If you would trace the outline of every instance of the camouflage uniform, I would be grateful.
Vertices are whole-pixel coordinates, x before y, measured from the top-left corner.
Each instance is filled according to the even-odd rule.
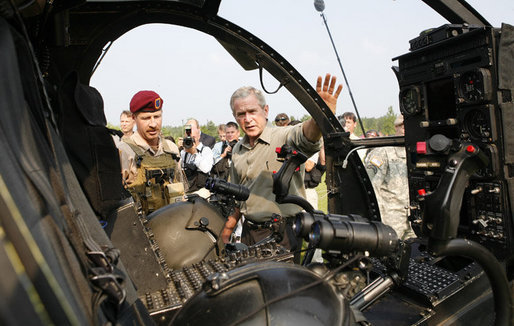
[[[375,191],[381,214],[382,220],[385,224],[390,225],[396,231],[399,238],[404,239],[415,236],[407,219],[407,213],[405,208],[409,203],[408,181],[407,176],[406,153],[404,147],[383,147],[372,149],[367,155],[364,162],[369,176]]]

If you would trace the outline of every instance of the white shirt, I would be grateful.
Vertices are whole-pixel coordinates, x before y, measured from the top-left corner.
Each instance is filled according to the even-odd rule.
[[[220,141],[215,144],[212,150],[213,152],[214,164],[218,163],[221,159],[221,157],[223,145],[225,143],[224,141]]]
[[[208,174],[211,170],[213,165],[213,154],[212,149],[207,146],[204,146],[201,142],[197,147],[197,153],[193,154],[188,153],[183,149],[180,154],[181,158],[181,162],[186,163],[191,163],[195,165],[197,169],[203,172]]]

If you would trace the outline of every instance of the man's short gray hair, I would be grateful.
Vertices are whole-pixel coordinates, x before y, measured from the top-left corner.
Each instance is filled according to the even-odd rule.
[[[234,112],[234,103],[237,99],[249,97],[252,94],[254,94],[257,100],[260,107],[263,108],[266,106],[266,101],[264,96],[262,92],[259,90],[251,86],[243,86],[236,90],[232,95],[230,101],[230,106],[232,110],[233,114]]]
[[[198,130],[199,128],[200,130],[200,125],[197,119],[191,118],[186,121],[188,122],[194,122],[194,123]]]
[[[129,117],[133,117],[131,116],[133,115],[131,111],[127,110],[123,110],[120,115],[120,118],[125,115],[125,116]]]

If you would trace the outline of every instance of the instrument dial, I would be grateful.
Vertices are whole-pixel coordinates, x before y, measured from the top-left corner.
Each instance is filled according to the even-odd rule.
[[[478,110],[473,110],[467,113],[465,117],[465,122],[466,128],[470,135],[474,138],[483,139],[487,139],[491,137],[491,129],[489,121],[485,112],[477,109]]]
[[[484,101],[490,100],[491,90],[492,87],[491,82],[491,78],[490,71],[483,68],[470,71],[463,73],[460,77],[458,83],[458,89],[459,95],[461,99],[460,101],[464,103],[468,103],[472,104]]]
[[[404,89],[400,92],[400,108],[403,114],[411,116],[421,112],[422,107],[421,98],[421,92],[418,86],[411,86]]]

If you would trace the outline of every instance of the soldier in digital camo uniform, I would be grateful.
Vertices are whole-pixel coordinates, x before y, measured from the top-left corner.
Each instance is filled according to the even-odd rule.
[[[381,214],[382,222],[393,227],[397,234],[402,239],[406,239],[415,236],[407,219],[407,212],[406,207],[409,203],[408,181],[407,174],[406,155],[405,148],[401,147],[384,147],[380,148],[376,148],[369,152],[365,160],[365,165],[375,191]],[[403,115],[400,115],[395,121],[396,135],[404,135]]]

